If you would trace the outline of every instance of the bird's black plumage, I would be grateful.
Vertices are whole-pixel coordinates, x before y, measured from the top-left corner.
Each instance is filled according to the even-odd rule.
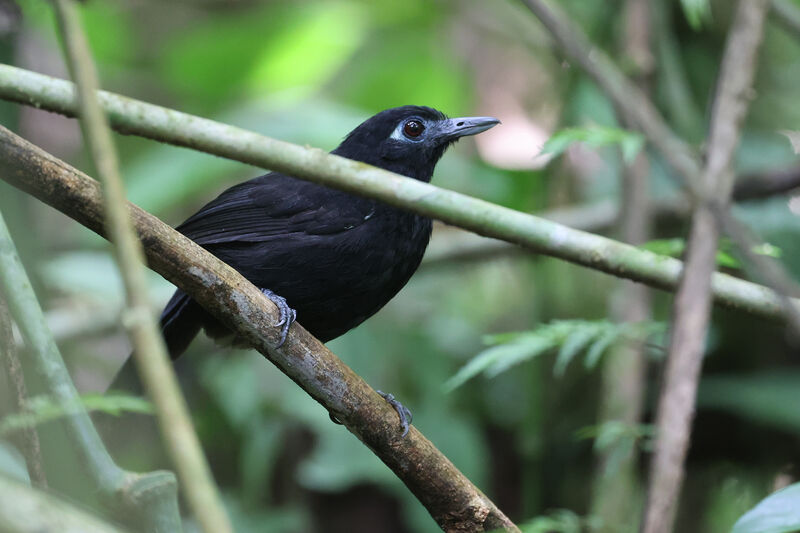
[[[236,269],[257,286],[282,296],[297,313],[297,320],[315,336],[324,342],[339,336],[361,323],[385,305],[407,282],[420,263],[431,233],[431,220],[374,200],[360,197],[273,172],[229,188],[178,227],[179,231]],[[431,179],[435,165],[449,145],[462,136],[484,131],[499,121],[488,117],[448,119],[440,112],[428,107],[405,106],[386,110],[372,117],[353,130],[333,153],[427,182]],[[178,358],[202,327],[214,338],[230,335],[226,328],[181,290],[177,290],[164,310],[161,319],[162,330],[171,356]]]

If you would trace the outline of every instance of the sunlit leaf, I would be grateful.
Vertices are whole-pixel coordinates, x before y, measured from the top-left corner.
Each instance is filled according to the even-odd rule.
[[[800,483],[795,483],[770,495],[760,502],[752,509],[743,515],[734,525],[731,533],[788,533],[800,530]]]

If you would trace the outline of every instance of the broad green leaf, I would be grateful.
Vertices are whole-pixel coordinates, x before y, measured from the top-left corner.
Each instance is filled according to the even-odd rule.
[[[795,483],[770,495],[757,504],[754,508],[743,515],[734,525],[730,533],[788,533],[800,530],[800,483]]]
[[[707,377],[702,380],[698,393],[698,408],[722,410],[763,425],[769,426],[796,434],[800,434],[800,410],[796,409],[797,399],[797,392],[800,388],[800,372],[785,369],[757,374]]]

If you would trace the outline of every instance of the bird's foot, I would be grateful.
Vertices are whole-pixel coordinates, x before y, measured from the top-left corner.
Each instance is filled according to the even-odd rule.
[[[276,347],[279,347],[283,345],[287,336],[289,328],[296,319],[296,311],[289,306],[286,299],[276,294],[268,289],[262,288],[261,292],[275,304],[279,311],[280,320],[274,324],[275,328],[281,326],[281,334],[280,339]]]
[[[408,433],[410,424],[413,418],[411,411],[398,401],[394,397],[392,394],[382,392],[381,390],[375,391],[384,398],[396,411],[400,419],[402,430],[403,428],[402,437],[405,437]]]

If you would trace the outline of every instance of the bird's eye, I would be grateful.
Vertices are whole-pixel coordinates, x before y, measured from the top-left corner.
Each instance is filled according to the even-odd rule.
[[[403,132],[407,137],[412,138],[416,138],[420,136],[424,131],[425,127],[421,121],[412,119],[406,122],[403,127]]]

